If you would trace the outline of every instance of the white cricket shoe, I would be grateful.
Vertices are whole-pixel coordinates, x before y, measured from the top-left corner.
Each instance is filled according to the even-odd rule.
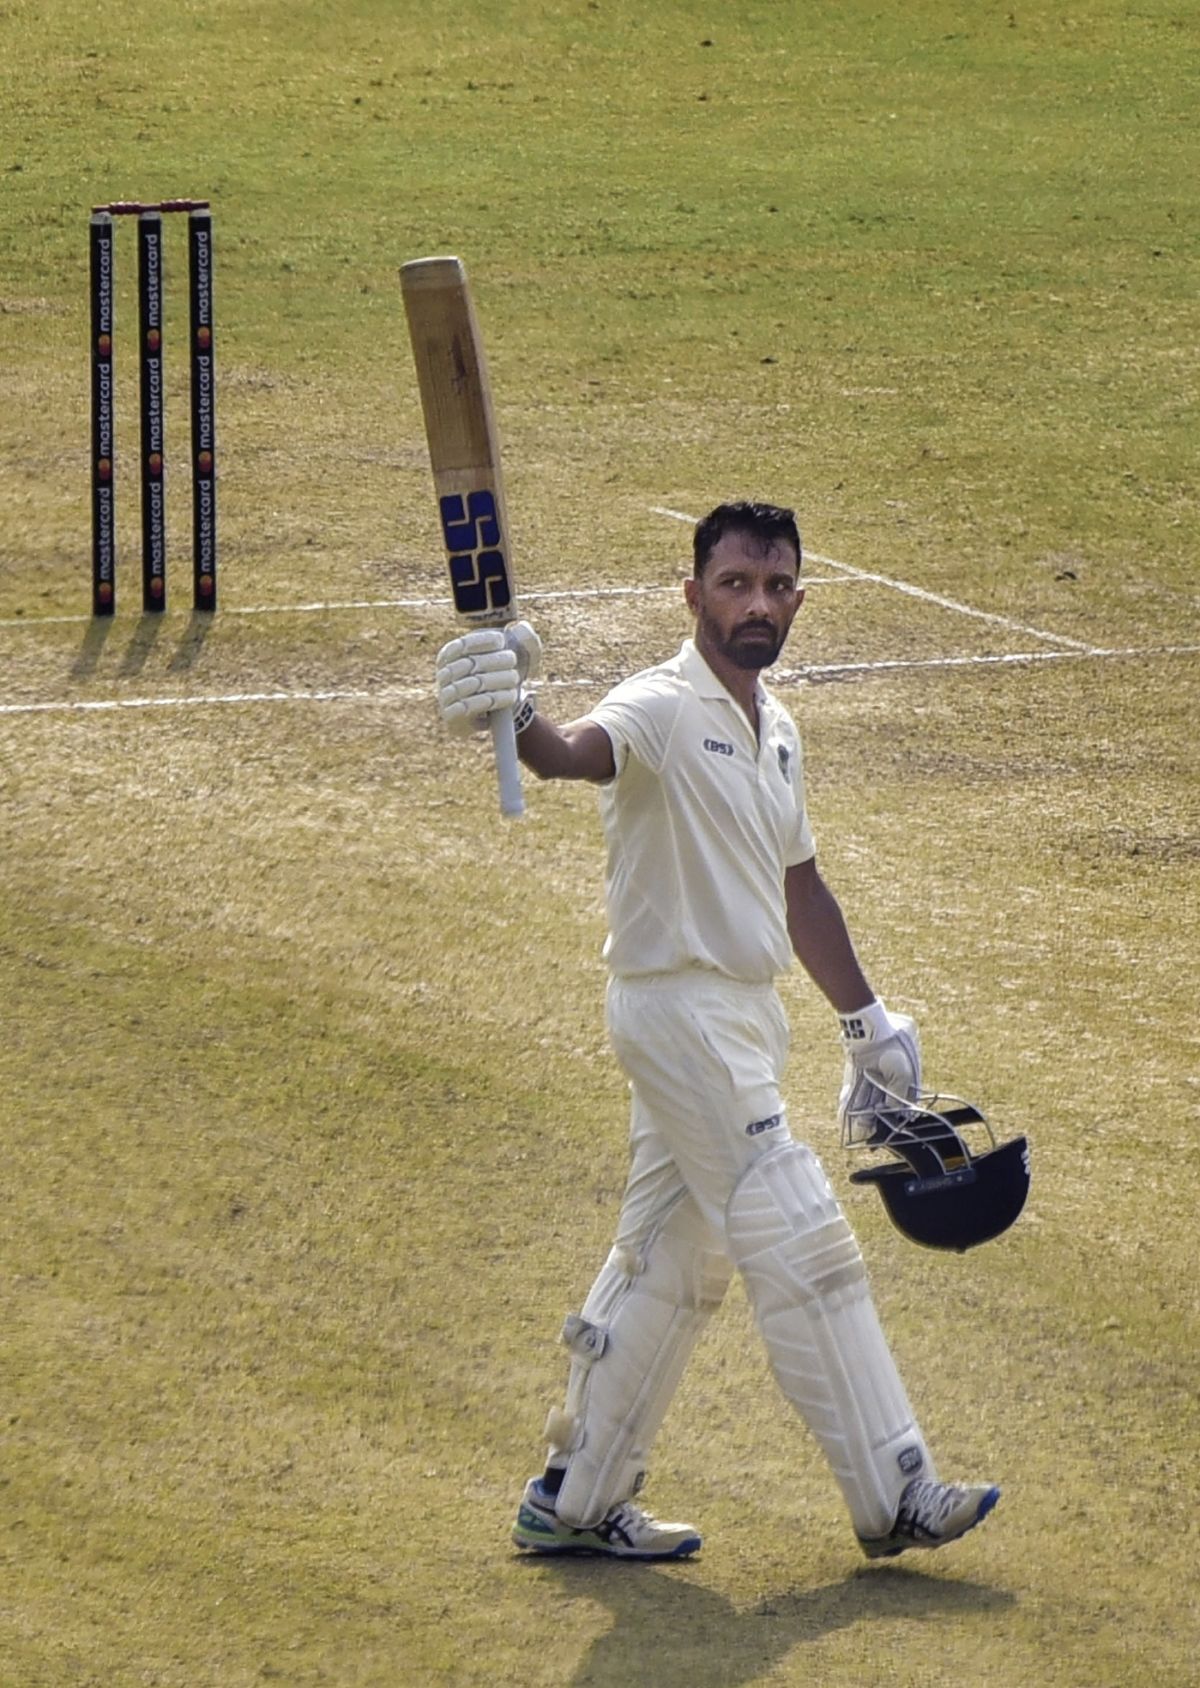
[[[864,1553],[870,1559],[893,1556],[913,1547],[933,1549],[959,1538],[984,1519],[999,1499],[1000,1489],[996,1486],[958,1486],[914,1477],[903,1490],[892,1530],[886,1536],[870,1538],[857,1537]]]
[[[517,1547],[544,1554],[588,1554],[646,1561],[687,1557],[700,1549],[703,1540],[692,1525],[660,1521],[626,1500],[613,1507],[596,1526],[579,1530],[558,1520],[553,1497],[544,1489],[540,1478],[532,1478],[526,1485],[511,1536]]]

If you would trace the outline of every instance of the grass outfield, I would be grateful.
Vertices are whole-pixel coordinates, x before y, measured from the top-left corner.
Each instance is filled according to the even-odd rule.
[[[0,17],[10,91],[0,114],[0,1003],[0,1195],[0,1683],[3,1687],[497,1684],[722,1688],[874,1682],[1028,1688],[1192,1682],[1200,1633],[1195,1587],[1197,1047],[1188,987],[1197,951],[1196,239],[1189,151],[1199,56],[1196,19],[1167,3],[1049,8],[564,4],[128,7],[119,15],[13,0]],[[624,1172],[625,1093],[602,1036],[600,833],[589,791],[531,787],[526,824],[500,824],[486,752],[441,738],[428,700],[433,651],[451,631],[396,270],[405,258],[449,249],[466,259],[490,350],[522,579],[548,652],[544,707],[565,718],[683,634],[684,514],[746,492],[798,505],[813,577],[779,683],[803,730],[819,851],[882,992],[921,1021],[928,1072],[1034,1143],[1030,1208],[1007,1238],[961,1260],[914,1250],[849,1178],[832,1123],[840,1065],[829,1012],[799,974],[789,977],[792,1124],[821,1152],[864,1246],[885,1325],[945,1473],[994,1477],[1006,1491],[989,1524],[947,1553],[867,1567],[813,1446],[777,1397],[739,1288],[705,1337],[657,1449],[648,1502],[703,1527],[703,1555],[674,1568],[525,1562],[506,1534],[564,1370],[554,1336],[606,1250]],[[110,626],[88,622],[86,208],[103,199],[196,194],[215,201],[222,608],[210,624],[189,616],[182,232],[167,229],[171,610],[138,615],[132,228],[120,228],[120,610]]]

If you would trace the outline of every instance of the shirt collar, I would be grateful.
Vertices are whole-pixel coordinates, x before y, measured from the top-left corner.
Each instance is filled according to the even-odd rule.
[[[740,706],[723,683],[709,666],[692,639],[688,638],[683,641],[680,652],[681,671],[697,695],[706,698],[723,698],[740,710]],[[768,703],[768,696],[760,675],[756,680],[756,700],[761,710]]]

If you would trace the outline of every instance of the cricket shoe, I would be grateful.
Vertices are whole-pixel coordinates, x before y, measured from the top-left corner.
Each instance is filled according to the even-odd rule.
[[[983,1520],[996,1504],[1001,1490],[996,1486],[957,1486],[914,1477],[902,1492],[896,1518],[891,1531],[883,1537],[858,1537],[867,1559],[895,1556],[910,1548],[936,1548],[962,1536]]]
[[[627,1500],[614,1506],[596,1526],[581,1529],[570,1526],[557,1519],[553,1497],[543,1487],[540,1478],[532,1478],[526,1485],[512,1532],[512,1539],[519,1548],[545,1554],[603,1555],[616,1558],[647,1561],[688,1557],[700,1549],[702,1538],[690,1524],[659,1521]]]

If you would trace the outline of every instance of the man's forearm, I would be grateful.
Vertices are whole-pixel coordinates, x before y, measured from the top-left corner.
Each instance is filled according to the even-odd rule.
[[[787,879],[787,909],[789,936],[797,959],[838,1013],[850,1013],[872,1001],[875,995],[860,965],[840,905],[814,866],[802,874],[790,869]]]
[[[581,779],[600,781],[611,778],[615,771],[610,740],[602,728],[586,719],[560,727],[535,713],[517,739],[520,760],[542,779]]]

